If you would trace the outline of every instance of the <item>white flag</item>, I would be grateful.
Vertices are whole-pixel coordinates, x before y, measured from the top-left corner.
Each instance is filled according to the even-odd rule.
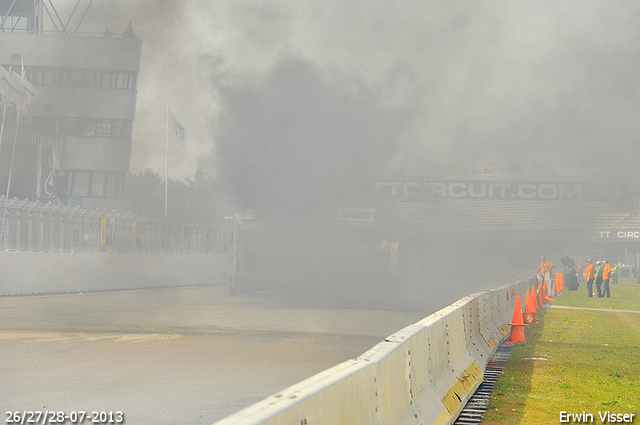
[[[23,89],[19,81],[15,78],[18,74],[14,72],[11,74],[5,71],[6,72],[2,72],[2,79],[8,83],[9,87],[10,95],[12,102],[20,106],[29,100],[29,93]]]
[[[24,122],[28,125],[32,125],[31,108],[32,103],[40,94],[36,89],[30,82],[14,71],[12,75],[13,80],[20,89],[27,95],[26,100],[22,100],[22,94],[20,99],[22,103],[15,102],[19,105],[21,105]]]
[[[4,67],[0,65],[0,105],[10,106],[12,102],[11,99],[12,99],[9,80],[11,79],[10,74],[6,71]]]
[[[12,77],[17,86],[18,85],[22,92],[27,94],[28,97],[22,102],[26,102],[30,103],[37,98],[40,94],[30,82],[14,71],[13,70]]]
[[[180,124],[178,122],[169,109],[169,114],[171,121],[171,125],[175,133],[178,138],[180,144],[185,150],[186,142],[186,132],[183,126]]]

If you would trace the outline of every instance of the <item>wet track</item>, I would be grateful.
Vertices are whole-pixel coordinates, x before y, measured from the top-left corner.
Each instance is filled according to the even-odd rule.
[[[263,294],[247,297],[229,297],[227,286],[138,290],[132,291],[11,297],[0,298],[0,406],[2,412],[19,410],[106,411],[123,411],[128,424],[208,424],[320,371],[360,354],[396,330],[421,318],[423,314],[376,310],[303,306],[301,300],[285,301],[275,295]]]
[[[418,286],[345,291],[338,296],[292,296],[275,293],[260,293],[251,296],[230,297],[226,286],[193,287],[10,297],[0,297],[0,406],[2,412],[19,410],[102,411],[123,411],[128,424],[209,424],[301,380],[350,358],[356,357],[394,332],[463,296],[461,287],[435,300],[429,290]]]

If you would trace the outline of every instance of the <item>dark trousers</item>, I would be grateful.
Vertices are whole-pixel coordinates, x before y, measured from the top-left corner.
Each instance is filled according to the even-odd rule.
[[[594,280],[593,278],[587,280],[587,287],[588,297],[592,297],[593,295],[593,286]]]
[[[602,292],[601,288],[602,284],[603,281],[601,277],[596,277],[595,284],[596,284],[597,296],[599,298],[603,297],[602,296]]]
[[[605,279],[604,281],[603,279],[603,294],[602,292],[603,297],[611,298],[610,297],[610,281],[609,279]]]

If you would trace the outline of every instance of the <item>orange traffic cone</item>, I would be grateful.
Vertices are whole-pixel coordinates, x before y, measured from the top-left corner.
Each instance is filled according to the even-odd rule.
[[[532,311],[537,313],[539,310],[537,298],[537,293],[535,287],[536,286],[532,286],[530,294],[530,304]]]
[[[542,301],[542,284],[541,282],[538,286],[536,294],[536,300],[538,307],[539,308],[543,306]]]
[[[536,311],[535,310],[532,306],[532,299],[530,295],[530,291],[527,291],[525,303],[525,311],[523,314],[523,318],[525,323],[537,323],[536,315]]]
[[[563,273],[559,273],[556,275],[555,282],[555,283],[557,295],[561,295],[561,294],[563,287],[564,277]]]
[[[552,298],[548,296],[547,292],[546,281],[543,283],[542,292],[542,299],[543,301],[556,302]]]
[[[537,303],[537,297],[535,297],[532,293],[529,303],[529,311],[532,316],[532,322],[534,323],[538,323],[536,315],[539,310]],[[525,308],[526,310],[526,305]]]
[[[510,343],[522,342],[526,341],[524,333],[524,326],[529,326],[523,323],[522,317],[521,301],[519,295],[516,298],[512,322],[508,324],[511,325],[511,330],[509,339],[505,342]]]

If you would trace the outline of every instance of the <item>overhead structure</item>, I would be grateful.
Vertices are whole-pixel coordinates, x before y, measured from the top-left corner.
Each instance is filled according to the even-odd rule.
[[[3,32],[18,32],[43,33],[43,19],[45,15],[49,17],[49,20],[59,35],[67,34],[70,35],[75,35],[78,31],[94,0],[85,1],[78,0],[64,22],[52,0],[20,0],[2,0],[0,3],[3,14],[0,29]],[[82,14],[75,24],[75,29],[71,30],[71,25],[74,18],[80,11]],[[7,8],[4,3],[9,4]]]

